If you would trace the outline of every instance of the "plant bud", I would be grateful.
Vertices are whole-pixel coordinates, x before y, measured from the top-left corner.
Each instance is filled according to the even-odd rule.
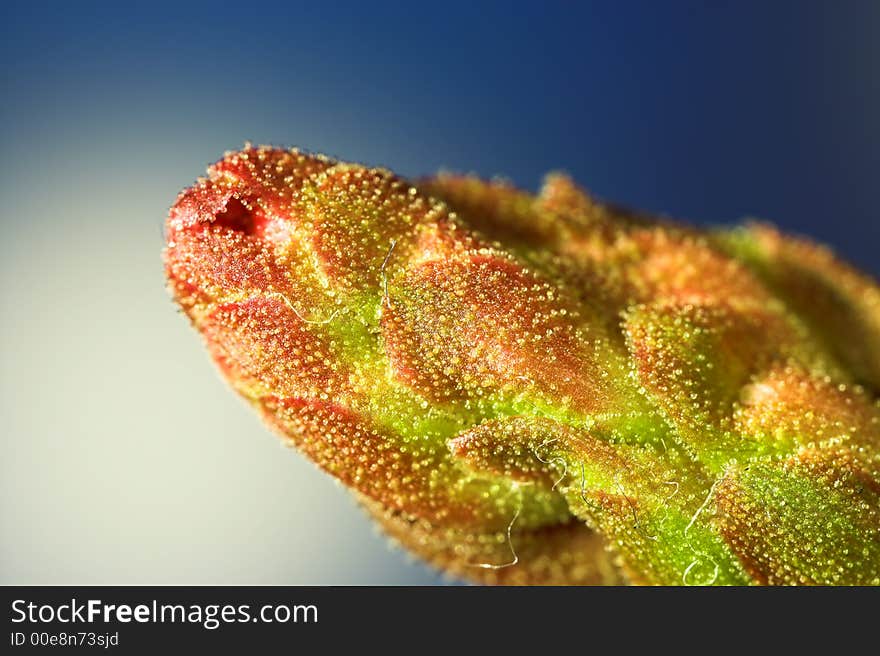
[[[419,181],[292,150],[250,147],[227,155],[179,197],[168,215],[165,265],[171,293],[199,331],[222,374],[278,434],[351,489],[394,539],[450,574],[490,584],[880,584],[880,287],[820,246],[757,223],[730,230],[701,230],[599,203],[562,175],[550,175],[536,197],[503,184],[447,174]]]

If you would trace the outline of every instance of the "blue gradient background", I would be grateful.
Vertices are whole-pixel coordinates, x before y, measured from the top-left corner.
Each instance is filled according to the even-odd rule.
[[[876,275],[880,227],[876,210],[880,143],[880,2],[778,2],[430,3],[275,4],[152,2],[139,7],[89,3],[5,3],[0,11],[0,194],[2,293],[0,404],[3,419],[0,518],[0,583],[433,583],[441,579],[385,544],[339,486],[278,444],[220,382],[197,340],[165,295],[160,258],[162,220],[175,195],[225,150],[251,141],[304,147],[418,176],[445,168],[506,177],[533,189],[547,170],[564,169],[602,198],[699,222],[731,222],[746,215],[771,219],[783,228],[820,239]]]

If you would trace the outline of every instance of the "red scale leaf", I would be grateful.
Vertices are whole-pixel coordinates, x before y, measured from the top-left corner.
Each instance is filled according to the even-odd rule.
[[[427,442],[404,444],[402,439],[391,431],[377,427],[366,417],[350,409],[332,402],[311,399],[266,397],[262,404],[267,421],[282,435],[290,439],[322,468],[370,499],[395,512],[424,519],[439,527],[476,528],[497,531],[509,522],[509,514],[499,514],[499,505],[485,494],[486,485],[463,487],[455,483],[460,474],[449,460],[446,452]]]
[[[414,385],[419,392],[430,398],[478,397],[500,390],[533,387],[549,401],[587,413],[596,412],[608,403],[607,393],[587,339],[573,322],[577,319],[558,297],[558,290],[511,261],[491,253],[471,253],[464,257],[426,261],[408,269],[402,278],[393,282],[390,309],[383,314],[383,332],[395,370],[403,381]]]
[[[202,331],[212,354],[227,376],[245,390],[249,390],[252,398],[268,394],[285,396],[330,397],[351,393],[348,381],[349,373],[344,363],[328,341],[311,325],[304,322],[287,304],[283,298],[253,298],[243,302],[222,304],[206,317],[202,325]]]
[[[429,217],[435,220],[442,214],[442,208],[430,202],[408,183],[383,170],[340,164],[327,170],[303,190],[302,209],[312,225],[311,242],[319,264],[332,286],[358,290],[377,290],[384,275],[383,265],[391,261],[391,268],[411,250],[411,241],[418,225]]]

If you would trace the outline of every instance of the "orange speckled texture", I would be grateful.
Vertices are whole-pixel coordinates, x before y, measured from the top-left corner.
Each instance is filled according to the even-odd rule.
[[[393,538],[448,573],[482,582],[516,584],[880,584],[880,290],[874,281],[838,260],[823,247],[756,224],[730,230],[700,230],[601,204],[563,175],[552,174],[536,197],[503,183],[447,174],[410,183],[391,173],[291,150],[251,146],[227,155],[179,197],[168,216],[165,261],[170,291],[201,334],[221,372],[276,432],[353,491]]]

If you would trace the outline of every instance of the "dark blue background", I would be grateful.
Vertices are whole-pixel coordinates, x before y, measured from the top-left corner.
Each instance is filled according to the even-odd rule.
[[[747,214],[769,219],[789,229],[814,235],[877,273],[874,254],[880,241],[875,190],[880,170],[880,3],[872,2],[775,2],[439,3],[144,3],[138,8],[119,3],[26,3],[7,6],[1,28],[3,177],[15,179],[25,167],[89,164],[82,183],[100,185],[103,174],[119,183],[121,167],[137,187],[150,175],[161,178],[165,204],[211,160],[248,140],[305,147],[415,175],[445,167],[488,175],[503,174],[532,189],[547,170],[562,168],[600,196],[697,221],[729,222]]]

